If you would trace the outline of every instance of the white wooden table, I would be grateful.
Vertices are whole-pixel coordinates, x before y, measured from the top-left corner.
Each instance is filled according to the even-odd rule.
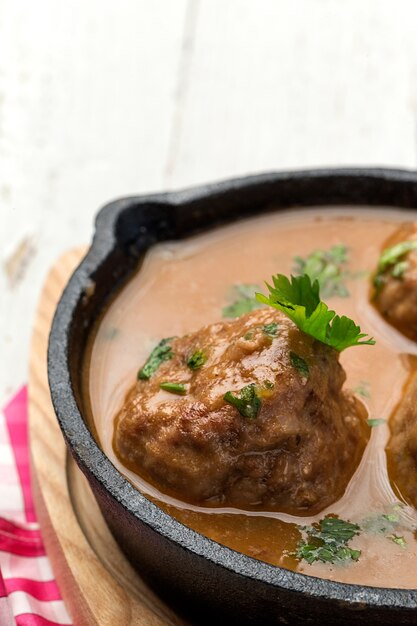
[[[101,205],[118,196],[191,185],[199,182],[266,170],[328,165],[384,165],[416,168],[417,164],[417,1],[411,0],[151,0],[0,0],[0,354],[0,403],[26,380],[28,342],[37,297],[48,267],[63,250],[90,240],[94,215]]]

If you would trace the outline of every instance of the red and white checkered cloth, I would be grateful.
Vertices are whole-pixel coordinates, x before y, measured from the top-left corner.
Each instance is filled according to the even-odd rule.
[[[71,626],[71,620],[66,610],[52,572],[44,547],[41,534],[34,511],[31,489],[27,429],[27,388],[23,387],[3,410],[0,414],[0,626]]]

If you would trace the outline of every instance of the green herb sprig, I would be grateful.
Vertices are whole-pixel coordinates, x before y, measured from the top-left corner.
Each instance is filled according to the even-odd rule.
[[[325,344],[330,346],[340,352],[348,347],[358,345],[375,345],[374,339],[361,332],[360,327],[352,320],[345,316],[339,316],[333,311],[329,310],[328,306],[320,300],[319,285],[317,279],[312,284],[310,277],[306,275],[296,277],[292,276],[291,281],[285,276],[281,274],[272,277],[273,285],[267,284],[269,297],[257,292],[256,296],[260,303],[269,305],[283,312],[304,332]]]

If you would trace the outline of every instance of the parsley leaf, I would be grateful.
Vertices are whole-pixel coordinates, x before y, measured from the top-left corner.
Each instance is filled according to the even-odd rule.
[[[403,257],[410,252],[417,249],[417,240],[408,240],[396,244],[383,250],[379,260],[376,272],[373,279],[373,284],[376,290],[376,295],[378,295],[385,283],[385,273],[391,274],[394,278],[401,279],[408,267],[408,262]]]
[[[292,276],[291,281],[285,276],[281,274],[272,277],[273,287],[267,283],[267,287],[270,293],[269,297],[259,293],[255,294],[260,303],[269,305],[283,312],[304,332],[339,351],[355,345],[372,345],[376,342],[371,338],[359,341],[367,337],[353,320],[345,316],[339,316],[320,300],[319,289],[319,284],[317,280],[312,284],[309,276],[305,275],[297,277]]]
[[[180,383],[164,382],[160,383],[160,388],[168,392],[179,395],[185,395],[186,393],[186,389],[185,385]]]
[[[309,376],[309,367],[307,363],[304,359],[294,352],[290,351],[290,357],[291,363],[295,369],[299,370],[298,371],[303,377],[308,378]]]
[[[162,339],[152,351],[145,364],[138,372],[137,378],[147,380],[152,376],[163,362],[171,359],[173,355],[171,347],[169,343],[174,337]]]
[[[323,296],[327,298],[334,296],[345,297],[349,297],[349,292],[344,283],[345,280],[349,275],[345,268],[348,261],[348,249],[344,244],[333,245],[329,250],[316,250],[312,252],[305,258],[298,256],[294,258],[294,272],[298,275],[306,274],[310,277],[311,281],[318,280]]]
[[[359,534],[360,529],[359,525],[334,517],[323,518],[319,523],[303,529],[307,532],[307,538],[299,543],[295,556],[300,559],[304,559],[307,563],[311,564],[317,561],[333,563],[348,561],[350,560],[357,561],[361,554],[360,550],[352,549],[347,545],[352,538]]]
[[[236,407],[241,415],[248,418],[256,418],[261,407],[261,401],[256,392],[256,387],[253,383],[244,387],[235,395],[229,391],[224,396],[224,400],[228,403]]]
[[[225,318],[235,318],[252,311],[261,307],[260,303],[255,296],[256,292],[259,288],[259,286],[255,284],[242,284],[233,286],[233,296],[234,300],[233,303],[223,308],[222,315]]]
[[[199,368],[206,363],[208,356],[200,350],[196,350],[188,359],[187,361],[187,365],[190,369],[194,370],[199,369]]]

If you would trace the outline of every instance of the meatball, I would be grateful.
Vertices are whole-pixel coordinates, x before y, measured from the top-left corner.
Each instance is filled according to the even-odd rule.
[[[397,408],[390,422],[391,435],[387,449],[388,462],[391,479],[400,491],[404,498],[417,508],[417,394],[417,370],[411,375],[402,399]]]
[[[282,511],[295,514],[317,512],[341,496],[360,459],[369,436],[365,408],[355,397],[342,390],[345,376],[336,351],[302,332],[283,314],[272,309],[259,309],[234,320],[212,324],[194,333],[170,341],[171,353],[148,380],[139,380],[130,392],[115,422],[114,449],[123,464],[156,485],[164,492],[191,503],[208,506],[231,506],[245,509]],[[160,388],[165,382],[182,384],[186,395],[174,395]],[[195,353],[207,360],[195,370],[186,365]]]
[[[374,277],[374,301],[377,308],[384,318],[402,333],[413,340],[417,340],[417,223],[403,225],[385,244],[384,251],[389,250],[394,252],[377,271]],[[398,246],[396,255],[394,247]],[[414,250],[410,248],[415,245]],[[400,250],[404,250],[403,255]]]

